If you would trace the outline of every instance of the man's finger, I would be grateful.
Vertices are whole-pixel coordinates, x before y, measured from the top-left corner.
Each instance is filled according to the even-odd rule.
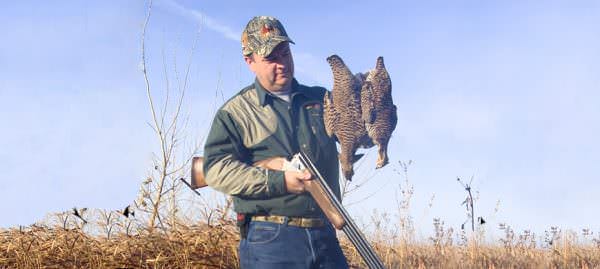
[[[302,170],[304,171],[300,172],[299,179],[304,180],[309,180],[313,177],[312,176],[307,170]]]
[[[302,181],[306,181],[311,179],[310,174],[309,175],[303,174],[299,174],[297,178],[298,180]]]

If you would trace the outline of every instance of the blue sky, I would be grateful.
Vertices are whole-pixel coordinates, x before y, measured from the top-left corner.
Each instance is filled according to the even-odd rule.
[[[358,217],[368,218],[373,208],[394,213],[396,188],[400,182],[398,160],[414,160],[408,174],[415,191],[411,211],[419,230],[426,234],[432,230],[431,219],[438,216],[456,228],[466,218],[461,203],[465,194],[455,179],[474,177],[473,185],[480,195],[475,213],[489,219],[493,231],[501,221],[520,229],[531,229],[541,232],[552,225],[578,230],[584,227],[600,230],[598,211],[600,184],[599,162],[600,112],[600,3],[591,1],[378,1],[372,4],[345,1],[261,2],[208,2],[173,0],[155,0],[147,37],[150,79],[159,86],[163,48],[170,62],[175,58],[182,67],[195,38],[198,44],[192,60],[190,91],[185,105],[191,120],[187,136],[201,141],[215,107],[223,98],[214,96],[220,89],[226,99],[254,79],[242,61],[238,37],[246,22],[254,15],[272,15],[280,18],[296,45],[292,46],[299,82],[331,88],[331,73],[324,59],[335,52],[356,72],[373,68],[377,56],[383,55],[393,81],[394,101],[399,109],[399,123],[390,146],[391,165],[374,172],[374,150],[370,150],[358,173],[365,177],[375,174],[370,184],[347,199],[354,202],[376,191],[373,197],[349,208]],[[142,1],[21,1],[3,4],[0,15],[0,115],[0,213],[0,227],[31,224],[49,212],[62,211],[74,206],[116,209],[132,201],[151,163],[156,141],[147,123],[151,119],[140,69],[140,35],[146,4]],[[433,207],[427,205],[434,194]],[[493,212],[499,200],[499,212]]]

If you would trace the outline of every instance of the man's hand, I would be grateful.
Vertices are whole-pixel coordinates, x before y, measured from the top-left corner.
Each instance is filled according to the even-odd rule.
[[[312,175],[306,170],[300,172],[294,171],[285,171],[284,176],[285,174],[285,185],[288,192],[291,193],[299,194],[305,192],[305,182],[308,181],[312,180]]]
[[[305,182],[312,179],[312,175],[306,170],[302,171],[285,171],[284,175],[285,177],[285,183],[286,189],[289,193],[293,193],[298,194],[305,192]],[[282,157],[275,157],[256,162],[254,166],[265,168],[267,169],[283,171],[284,169],[284,164],[286,161],[286,159]]]

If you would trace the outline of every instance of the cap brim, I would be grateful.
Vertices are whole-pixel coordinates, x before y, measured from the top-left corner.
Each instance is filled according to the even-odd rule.
[[[280,37],[275,37],[271,38],[271,42],[272,42],[267,50],[265,50],[266,55],[260,55],[264,57],[265,57],[271,54],[272,52],[275,48],[276,47],[283,42],[288,42],[294,44],[295,44],[289,37],[283,36],[278,36]]]

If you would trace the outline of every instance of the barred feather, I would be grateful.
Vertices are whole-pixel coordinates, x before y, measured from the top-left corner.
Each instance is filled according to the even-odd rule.
[[[355,155],[357,149],[362,145],[364,146],[369,139],[362,117],[360,90],[361,92],[361,84],[360,77],[355,77],[340,57],[336,55],[332,55],[326,59],[331,67],[333,74],[333,78],[334,84],[332,90],[332,100],[324,100],[324,103],[329,102],[328,109],[325,110],[324,120],[326,125],[337,138],[341,147],[341,151],[339,157],[343,174],[347,180],[351,180],[354,173],[352,164],[360,157]]]

